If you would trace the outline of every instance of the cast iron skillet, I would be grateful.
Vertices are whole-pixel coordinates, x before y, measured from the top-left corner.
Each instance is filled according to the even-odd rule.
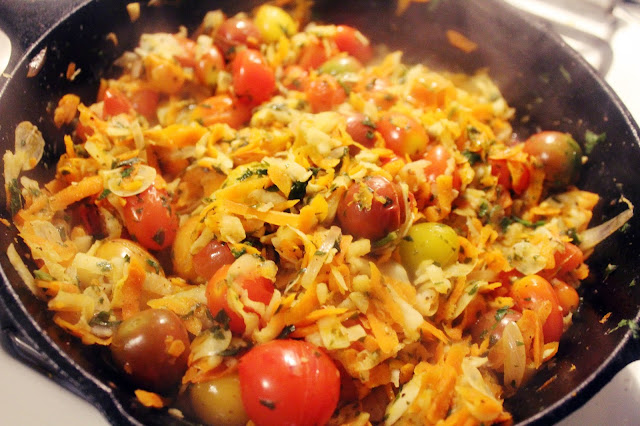
[[[618,200],[622,194],[640,208],[640,162],[639,129],[614,93],[576,53],[540,23],[532,22],[498,0],[444,0],[412,5],[402,17],[395,16],[395,2],[382,0],[350,1],[316,0],[314,19],[355,25],[375,41],[406,51],[405,60],[425,62],[435,68],[471,72],[487,66],[511,105],[519,111],[514,126],[521,138],[541,129],[571,132],[582,143],[587,129],[599,134],[606,132],[606,141],[595,146],[583,171],[580,186],[602,196],[591,223],[596,226],[626,208]],[[77,93],[87,105],[94,101],[99,78],[116,73],[108,65],[125,50],[134,47],[141,33],[153,31],[176,31],[180,23],[193,30],[207,10],[222,8],[229,14],[253,8],[260,1],[236,1],[172,0],[151,8],[143,3],[141,19],[132,24],[125,10],[126,0],[67,0],[31,3],[6,1],[0,6],[1,22],[14,41],[20,40],[9,65],[10,78],[0,76],[0,142],[2,150],[13,149],[15,124],[26,119],[38,125],[47,140],[46,164],[52,166],[63,149],[62,132],[52,125],[52,108],[64,93]],[[580,290],[584,300],[569,332],[563,338],[556,360],[543,368],[530,384],[505,402],[516,422],[550,424],[579,407],[628,362],[639,357],[640,347],[626,328],[607,334],[623,318],[637,321],[640,304],[640,279],[640,258],[637,254],[640,237],[640,220],[636,214],[626,232],[618,232],[600,245],[589,260],[592,272]],[[132,390],[109,364],[109,357],[102,348],[88,347],[51,325],[45,307],[27,292],[5,256],[1,256],[0,301],[5,345],[21,358],[96,405],[113,424],[186,424],[162,411],[145,409],[134,401]],[[470,37],[480,47],[471,54],[464,53],[448,44],[444,31],[452,28]],[[26,78],[28,61],[46,46],[47,60],[37,77]],[[0,226],[2,253],[11,241],[17,241],[15,229]],[[72,83],[63,77],[70,60],[82,71]],[[54,166],[31,173],[34,178],[51,179]],[[7,220],[4,191],[0,191],[0,215]],[[109,31],[118,35],[118,47],[105,38]],[[612,316],[603,324],[599,322],[610,311]],[[18,243],[19,252],[26,253],[24,245]],[[548,385],[539,390],[542,384],[553,378]]]

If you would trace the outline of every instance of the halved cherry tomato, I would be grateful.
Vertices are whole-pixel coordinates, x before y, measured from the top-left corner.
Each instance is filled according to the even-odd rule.
[[[338,221],[345,232],[359,238],[367,238],[373,241],[378,240],[397,230],[405,220],[405,210],[401,190],[398,185],[390,182],[382,176],[367,177],[361,182],[356,182],[351,185],[340,201],[336,215]]]
[[[226,57],[228,57],[233,54],[236,47],[241,45],[245,45],[250,48],[257,48],[263,40],[260,32],[252,20],[232,17],[224,21],[217,30],[215,37],[215,43]]]
[[[103,110],[106,117],[114,116],[123,113],[127,113],[131,111],[132,105],[128,98],[121,92],[117,89],[113,88],[107,88],[104,92],[104,106]]]
[[[228,285],[225,279],[227,275],[230,265],[224,265],[212,276],[207,285],[206,289],[207,305],[210,312],[214,317],[219,314],[223,310],[229,319],[229,328],[233,333],[238,334],[244,333],[246,326],[243,318],[230,307],[227,300],[227,293]],[[265,304],[269,303],[274,292],[275,288],[273,282],[262,276],[248,275],[239,277],[240,284],[247,292],[249,299]],[[245,312],[254,312],[250,307],[244,307]]]
[[[425,169],[425,175],[430,182],[435,182],[437,177],[446,173],[448,167],[448,163],[451,156],[444,146],[440,145],[436,145],[428,150],[423,157],[430,163]],[[457,190],[461,189],[461,179],[458,171],[455,168],[452,173],[453,188]]]
[[[549,302],[551,305],[551,311],[543,326],[544,341],[546,343],[560,340],[563,332],[563,314],[556,294],[550,283],[545,279],[537,275],[528,275],[512,283],[511,293],[515,303],[516,308],[520,310],[527,309],[535,310],[540,308],[540,305],[544,302]]]
[[[134,110],[145,117],[150,120],[155,117],[159,101],[159,92],[149,89],[140,89],[140,90],[133,92],[131,96],[131,102]]]
[[[361,113],[353,113],[347,117],[346,124],[346,130],[354,141],[358,142],[365,146],[370,148],[374,146],[375,138],[376,124],[372,122],[369,117]]]
[[[383,115],[377,123],[378,129],[385,141],[388,148],[392,150],[397,154],[403,156],[408,154],[411,158],[415,158],[425,150],[429,139],[423,126],[412,118],[402,113],[395,112],[391,112]]]
[[[251,49],[247,49],[237,53],[232,65],[233,86],[236,94],[240,100],[252,105],[257,105],[271,98],[276,89],[274,71],[267,63],[264,57],[259,51]]]
[[[215,46],[213,46],[202,54],[195,67],[195,75],[202,84],[210,86],[214,86],[217,84],[218,72],[225,69],[225,62],[220,50]]]
[[[314,113],[332,110],[335,106],[339,105],[345,101],[347,97],[345,90],[339,83],[337,79],[330,75],[326,74],[322,74],[310,82],[306,92],[308,101]]]
[[[126,228],[132,238],[146,248],[152,250],[160,250],[171,246],[175,238],[179,223],[179,218],[172,208],[167,190],[158,189],[153,185],[139,194],[124,198],[127,202],[123,208],[123,217]]]
[[[581,249],[572,243],[564,242],[564,250],[559,250],[554,254],[554,258],[556,266],[555,270],[557,275],[563,275],[578,268],[584,262],[584,255]]]
[[[206,99],[195,107],[191,116],[192,120],[199,122],[205,126],[210,126],[217,123],[224,123],[234,128],[238,129],[248,122],[251,117],[251,107],[226,94],[221,94]]]
[[[359,31],[352,27],[345,25],[339,25],[336,29],[336,33],[334,37],[334,40],[339,50],[348,53],[363,63],[368,62],[373,56],[373,49],[368,41]]]
[[[243,404],[251,420],[258,425],[272,424],[306,426],[326,424],[336,408],[340,391],[340,373],[329,356],[313,345],[304,341],[286,340],[275,340],[268,343],[256,346],[240,358],[238,370]]]
[[[231,252],[227,244],[214,239],[193,256],[193,266],[197,275],[208,280],[222,267],[225,265],[229,265],[234,262],[235,258]]]

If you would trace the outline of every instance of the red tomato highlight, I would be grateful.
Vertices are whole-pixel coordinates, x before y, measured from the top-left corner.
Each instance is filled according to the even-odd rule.
[[[563,332],[563,316],[556,293],[550,283],[543,278],[537,275],[528,275],[513,283],[511,290],[511,294],[514,300],[516,308],[520,310],[527,309],[536,310],[540,308],[542,303],[547,302],[551,303],[551,311],[543,326],[544,341],[546,343],[560,340]]]
[[[365,63],[369,61],[373,56],[373,49],[366,39],[359,31],[352,27],[345,25],[339,25],[336,29],[336,35],[334,36],[334,40],[339,50],[345,52],[359,60],[360,62]]]
[[[340,392],[340,374],[330,357],[313,345],[304,341],[286,340],[276,340],[254,347],[241,358],[238,366],[242,399],[246,411],[252,421],[259,425],[286,425],[309,426],[326,424],[336,408]]]
[[[123,113],[127,113],[131,111],[132,105],[128,98],[124,94],[118,90],[114,88],[107,88],[104,93],[104,99],[103,97],[104,107],[103,111],[106,117],[117,115]]]
[[[216,240],[212,240],[197,253],[193,257],[193,266],[197,275],[208,280],[221,268],[225,265],[229,265],[234,262],[235,258],[231,252],[227,244]]]

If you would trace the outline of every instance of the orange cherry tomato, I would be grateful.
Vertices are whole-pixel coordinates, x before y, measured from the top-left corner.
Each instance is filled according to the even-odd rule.
[[[397,96],[388,91],[390,84],[387,79],[379,78],[371,78],[373,79],[364,80],[358,83],[354,91],[362,95],[365,100],[374,102],[379,109],[383,110],[387,110],[397,102]]]
[[[339,25],[336,29],[336,33],[334,37],[334,40],[339,50],[345,52],[359,60],[360,62],[365,63],[369,61],[373,56],[373,49],[368,41],[359,31],[352,27],[345,25]]]
[[[206,99],[195,107],[192,113],[191,118],[205,126],[210,126],[217,123],[224,123],[234,128],[238,129],[248,122],[251,117],[251,107],[226,94],[221,94]]]
[[[310,104],[311,108],[314,113],[332,110],[335,106],[339,105],[345,101],[347,97],[346,93],[344,89],[333,76],[326,74],[322,74],[310,82],[306,91],[307,99]]]
[[[569,314],[567,313],[574,312],[578,307],[580,302],[580,298],[575,288],[571,286],[563,281],[554,278],[553,283],[553,287],[559,302],[564,314]]]
[[[360,113],[353,113],[346,118],[346,130],[353,140],[365,146],[370,148],[374,145],[376,138],[375,139],[376,124],[372,122],[370,118],[364,114]]]
[[[132,238],[146,248],[152,250],[160,250],[171,246],[175,238],[179,223],[179,218],[172,208],[170,202],[170,198],[166,190],[158,189],[153,185],[139,194],[124,198],[127,202],[123,208],[123,217],[126,228]]]
[[[124,113],[128,113],[132,110],[132,105],[128,98],[121,92],[117,89],[113,88],[107,88],[104,93],[104,99],[103,97],[104,107],[103,109],[105,117],[113,116]]]
[[[417,158],[426,148],[429,139],[423,126],[412,118],[402,113],[395,112],[391,112],[383,115],[379,120],[377,124],[378,129],[385,141],[388,148],[392,150],[397,154],[401,156],[409,155],[412,158]]]
[[[565,242],[564,245],[564,250],[559,250],[554,254],[554,258],[556,265],[556,275],[562,275],[574,270],[582,264],[584,260],[584,254],[577,246],[571,243]]]
[[[227,293],[228,285],[225,279],[227,275],[230,265],[224,265],[212,276],[207,285],[206,290],[207,305],[211,314],[215,317],[223,310],[229,320],[229,328],[233,333],[238,334],[244,333],[246,326],[243,318],[230,307],[227,300]],[[243,276],[238,278],[242,287],[247,291],[248,296],[251,300],[265,304],[269,303],[274,292],[275,288],[273,282],[263,276],[253,275]],[[250,307],[244,307],[244,312],[254,312]]]
[[[288,90],[304,91],[307,89],[309,81],[309,73],[302,67],[298,65],[292,65],[287,67],[284,71],[284,75],[282,79],[282,83]]]
[[[516,308],[520,310],[527,309],[535,310],[540,308],[541,303],[548,302],[551,304],[551,311],[543,326],[544,341],[547,342],[559,341],[563,332],[563,314],[556,293],[550,283],[545,279],[537,275],[528,275],[512,283],[511,294],[514,300]]]
[[[264,57],[259,51],[251,49],[246,49],[237,53],[235,58],[232,63],[233,86],[236,94],[241,101],[255,106],[269,100],[276,90],[275,77],[273,69],[267,63]]]

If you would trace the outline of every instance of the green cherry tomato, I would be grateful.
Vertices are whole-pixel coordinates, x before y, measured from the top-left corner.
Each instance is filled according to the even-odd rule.
[[[198,418],[207,424],[222,426],[245,426],[249,420],[244,408],[241,397],[240,385],[240,381],[237,373],[235,373],[216,378],[210,381],[193,384],[189,390],[189,395],[192,408]]]
[[[334,76],[339,76],[345,74],[351,73],[355,73],[362,69],[362,64],[358,60],[351,56],[347,56],[341,55],[330,59],[323,63],[318,70],[321,73],[325,73],[330,74]]]
[[[576,182],[579,175],[582,162],[581,161],[583,153],[578,143],[568,134],[555,131],[544,131],[533,135],[525,142],[524,151],[537,158],[541,163],[545,172],[545,183],[550,187],[556,189],[560,189]]]
[[[415,274],[421,262],[425,260],[432,260],[441,266],[446,266],[453,263],[457,260],[460,246],[457,234],[452,228],[444,224],[429,222],[415,224],[410,228],[407,234],[399,244],[399,253],[403,264],[407,270],[411,275]]]

